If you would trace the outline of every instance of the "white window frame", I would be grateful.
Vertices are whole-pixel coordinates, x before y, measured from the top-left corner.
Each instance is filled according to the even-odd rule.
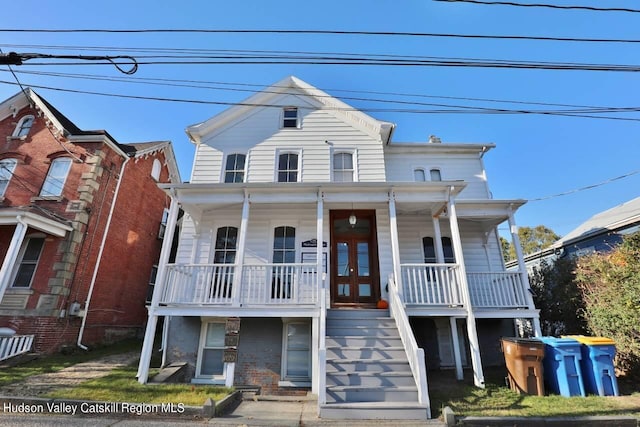
[[[291,149],[277,149],[275,155],[274,170],[274,182],[279,183],[298,182],[302,182],[302,172],[303,150],[300,148],[293,148]],[[298,155],[297,181],[282,181],[282,182],[278,180],[280,171],[279,166],[279,157],[284,154],[294,154]]]
[[[313,336],[312,326],[310,322],[300,319],[283,319],[282,351],[281,366],[281,379],[278,385],[281,387],[307,387],[311,386],[312,368],[312,355],[313,351],[312,346],[312,334]],[[288,362],[288,329],[290,325],[307,325],[309,330],[308,353],[308,364],[307,377],[289,377],[286,375]]]
[[[157,183],[160,179],[160,176],[162,168],[162,165],[159,159],[154,159],[151,172],[151,176]]]
[[[234,155],[244,155],[245,157],[244,163],[244,167],[242,171],[243,175],[243,180],[240,182],[247,182],[248,167],[248,153],[240,152],[232,152],[226,153],[223,157],[223,161],[221,165],[221,172],[220,183],[226,183],[225,178],[226,180],[226,172],[240,172],[240,169],[228,170],[226,168],[226,164],[229,156]]]
[[[145,303],[147,306],[151,304],[153,296],[153,294],[155,291],[155,287],[157,279],[158,268],[158,264],[154,264],[151,269],[150,275],[149,276],[149,280],[147,288],[147,295]]]
[[[301,129],[301,109],[296,106],[286,106],[288,107],[283,107],[281,111],[280,124],[281,129]],[[295,126],[285,126],[285,121],[291,121],[294,119],[285,117],[286,111],[292,111],[294,110],[296,111]]]
[[[209,348],[205,347],[208,327],[209,324],[222,324],[224,329],[225,323],[225,319],[209,318],[202,318],[198,348],[198,354],[196,364],[196,368],[195,377],[192,381],[192,383],[202,383],[220,385],[225,385],[226,381],[227,363],[223,363],[222,375],[205,375],[201,373],[204,350],[211,349],[220,349],[224,352],[225,347],[213,347]]]
[[[163,214],[159,225],[159,229],[157,238],[161,240],[163,240],[165,235],[167,223],[168,223],[169,211],[169,209],[165,208],[163,210]]]
[[[14,158],[5,158],[0,160],[0,177],[4,177],[6,174],[6,179],[0,178],[0,198],[4,197],[4,196],[13,176],[15,170],[18,163],[18,160]]]
[[[352,155],[353,168],[353,182],[359,182],[358,154],[357,148],[353,147],[331,147],[330,152],[330,165],[331,181],[336,182],[334,178],[334,155],[343,153],[347,153]]]
[[[41,188],[39,197],[44,198],[58,198],[62,196],[67,178],[69,174],[73,162],[71,158],[67,157],[57,157],[51,161],[47,174]],[[55,164],[64,161],[68,163],[64,176],[58,176],[54,177],[50,174],[53,170]],[[47,186],[51,187],[53,183],[56,183],[54,187],[57,188],[59,182],[59,192],[55,193],[48,191],[46,195],[44,193]]]
[[[295,238],[295,251],[296,251],[294,263],[300,263],[301,252],[300,248],[301,244],[301,239],[300,234],[301,232],[298,221],[289,221],[285,223],[281,221],[274,220],[269,223],[268,237],[269,253],[268,258],[273,265],[273,253],[275,237],[275,229],[278,227],[289,227],[294,228],[296,233]]]
[[[19,121],[16,126],[12,135],[13,138],[26,138],[29,134],[35,122],[35,115],[24,115]],[[31,120],[31,125],[27,128],[23,127],[26,120]],[[26,129],[26,133],[22,134],[21,133]]]
[[[12,273],[10,282],[11,284],[10,289],[32,289],[33,281],[37,273],[38,269],[41,259],[46,243],[46,236],[43,234],[32,234],[25,238],[22,244],[15,264],[14,265]],[[15,286],[15,282],[20,268],[22,265],[24,260],[24,256],[29,243],[34,239],[42,239],[43,243],[37,258],[34,263],[35,267],[29,282],[29,286]]]
[[[440,167],[435,166],[429,168],[429,180],[433,182],[439,182],[443,180],[442,175],[442,168]],[[433,176],[432,174],[436,171],[437,171],[440,178],[439,180],[435,180],[431,177]]]
[[[274,256],[275,250],[274,246],[275,242],[275,230],[280,227],[284,227],[293,228],[295,236],[294,237],[294,249],[293,247],[294,255],[294,259],[293,263],[299,263],[299,253],[298,249],[299,237],[299,231],[297,225],[283,224],[272,226],[271,230],[270,249],[271,253],[270,255],[272,264],[276,264],[274,260]],[[281,253],[285,251],[280,250]],[[286,262],[281,264],[287,264]]]

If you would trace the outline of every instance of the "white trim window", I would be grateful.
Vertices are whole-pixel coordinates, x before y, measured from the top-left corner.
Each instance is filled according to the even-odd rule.
[[[431,181],[442,181],[441,170],[437,168],[433,168],[431,169],[430,170],[430,177]]]
[[[46,177],[40,192],[40,197],[57,197],[61,196],[67,177],[71,167],[72,160],[67,157],[62,157],[53,159],[50,166]]]
[[[225,335],[225,323],[221,321],[203,322],[202,324],[200,338],[199,352],[196,369],[196,378],[205,378],[213,380],[224,380],[224,369],[223,354],[225,347],[224,343]]]
[[[34,123],[35,119],[34,115],[27,115],[23,116],[17,124],[12,136],[18,138],[26,137],[29,133]]]
[[[424,182],[426,181],[426,177],[424,168],[415,168],[414,171],[414,181],[417,182]]]
[[[26,289],[31,287],[43,248],[45,242],[45,238],[41,236],[31,236],[23,244],[18,257],[20,261],[16,263],[13,279],[12,288],[17,288]]]
[[[7,188],[13,176],[14,171],[18,163],[16,159],[10,158],[0,160],[0,197],[4,197]]]
[[[333,163],[332,167],[333,171],[333,182],[352,182],[356,181],[355,172],[355,159],[354,152],[350,151],[338,151],[333,154]]]
[[[237,245],[238,227],[225,226],[217,229],[214,251],[214,258],[213,262],[216,264],[231,264],[235,263]]]
[[[282,380],[290,382],[291,386],[302,386],[311,382],[311,326],[309,322],[288,322],[284,324],[283,337]]]
[[[158,267],[157,265],[153,265],[151,269],[151,271],[147,289],[147,294],[145,302],[147,306],[148,305],[152,302],[153,296],[154,291],[157,277]]]
[[[273,256],[272,260],[273,264],[294,264],[296,260],[296,231],[295,227],[287,226],[279,226],[274,228],[273,249]],[[273,265],[272,274],[272,282],[271,299],[289,299],[292,295],[292,285],[294,278],[294,272],[292,267],[288,265],[278,266]]]
[[[244,182],[245,172],[246,155],[241,153],[233,153],[227,155],[225,163],[224,179],[224,183],[239,183]]]
[[[299,113],[299,109],[296,107],[285,107],[282,111],[282,128],[300,128]]]
[[[434,238],[427,236],[423,237],[422,241],[424,260],[425,264],[435,263],[437,262],[435,246],[434,245]],[[451,238],[447,236],[442,236],[441,241],[444,258],[444,263],[455,263],[455,257]]]
[[[300,182],[300,169],[301,153],[298,151],[287,151],[285,152],[279,152],[277,158],[278,165],[277,172],[277,182]]]

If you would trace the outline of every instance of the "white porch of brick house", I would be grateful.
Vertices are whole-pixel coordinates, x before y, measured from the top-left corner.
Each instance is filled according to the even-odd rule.
[[[519,273],[505,273],[496,260],[488,260],[485,268],[468,268],[464,261],[466,235],[485,236],[484,248],[489,258],[488,239],[498,239],[493,233],[496,225],[508,219],[513,222],[513,212],[523,201],[455,201],[456,197],[466,184],[459,181],[453,182],[325,184],[186,184],[166,187],[173,200],[167,231],[173,232],[179,204],[193,222],[193,229],[183,229],[179,251],[188,251],[189,263],[167,264],[171,235],[166,236],[160,263],[138,375],[140,382],[146,382],[153,336],[158,316],[308,317],[312,319],[313,351],[313,391],[317,393],[319,372],[317,349],[324,330],[323,320],[328,298],[329,276],[324,274],[322,243],[315,247],[317,264],[302,263],[298,253],[295,264],[271,264],[272,242],[266,236],[273,235],[274,226],[291,225],[296,226],[296,251],[300,252],[300,241],[310,239],[330,243],[329,212],[333,210],[372,209],[376,212],[380,286],[385,299],[386,276],[395,276],[408,316],[443,316],[467,319],[476,385],[483,386],[483,377],[474,317],[519,317],[537,318],[527,288],[526,275]],[[212,264],[216,229],[222,226],[238,227],[235,264]],[[293,288],[287,298],[274,298],[269,292],[272,274],[286,274],[293,278]],[[437,263],[424,264],[421,241],[425,233],[435,236]],[[445,234],[452,238],[457,263],[445,264],[439,236]],[[462,376],[462,365],[456,357],[457,376]]]

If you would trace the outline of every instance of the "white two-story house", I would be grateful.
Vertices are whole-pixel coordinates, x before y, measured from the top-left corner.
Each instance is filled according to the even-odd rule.
[[[429,418],[428,369],[451,368],[451,378],[463,379],[463,368],[469,368],[478,387],[484,386],[483,366],[501,362],[499,337],[515,335],[516,325],[526,322],[538,333],[538,314],[532,302],[526,272],[505,272],[497,231],[498,224],[509,221],[515,246],[519,248],[513,214],[525,201],[492,199],[482,159],[494,144],[441,143],[436,137],[421,143],[393,143],[394,124],[373,118],[294,77],[287,78],[202,123],[186,128],[196,150],[190,184],[160,185],[173,199],[138,374],[140,383],[147,382],[155,329],[162,317],[165,363],[186,362],[192,382],[257,387],[261,393],[281,394],[312,391],[317,397],[320,417],[367,418]],[[184,210],[175,262],[167,262],[179,209]]]

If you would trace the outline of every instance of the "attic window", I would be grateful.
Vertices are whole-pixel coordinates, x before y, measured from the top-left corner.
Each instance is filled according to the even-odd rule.
[[[162,167],[161,163],[158,159],[154,159],[152,167],[151,175],[152,177],[155,181],[159,181]]]
[[[23,117],[18,123],[16,127],[12,136],[17,138],[26,137],[29,133],[33,125],[35,118],[33,115],[27,115]]]
[[[287,107],[283,109],[283,116],[282,128],[299,128],[298,115],[298,107]]]
[[[430,175],[431,181],[440,181],[442,180],[441,173],[440,169],[431,169],[430,171]]]

